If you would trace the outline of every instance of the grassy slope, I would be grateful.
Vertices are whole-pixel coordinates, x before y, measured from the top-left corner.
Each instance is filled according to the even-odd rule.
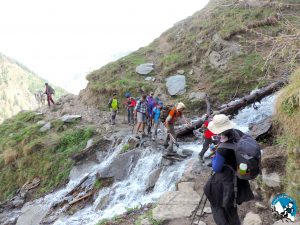
[[[66,182],[71,168],[74,162],[69,157],[74,153],[83,149],[86,145],[87,141],[93,134],[93,129],[88,127],[84,128],[76,128],[76,124],[67,125],[65,128],[62,121],[58,120],[52,122],[53,127],[50,131],[44,132],[39,131],[40,126],[35,123],[44,118],[30,111],[28,112],[22,112],[0,124],[0,178],[1,182],[0,189],[0,201],[4,200],[12,196],[16,190],[20,188],[26,181],[30,181],[35,177],[41,177],[41,183],[35,195],[38,196],[51,190]]]
[[[299,43],[293,43],[289,46],[279,50],[268,58],[274,49],[274,40],[281,44],[280,39],[275,39],[281,35],[294,35],[300,28],[299,20],[296,13],[298,8],[279,8],[285,17],[276,23],[271,25],[265,24],[250,29],[246,32],[240,32],[241,28],[275,15],[279,10],[277,6],[271,5],[256,8],[244,7],[235,5],[226,7],[214,4],[215,0],[203,10],[196,13],[191,17],[177,24],[172,28],[165,32],[148,46],[140,49],[133,53],[92,72],[87,77],[89,83],[86,90],[81,93],[81,97],[91,104],[105,103],[110,93],[115,91],[122,95],[128,90],[137,95],[140,88],[155,90],[159,86],[164,88],[165,84],[164,78],[174,74],[179,69],[183,69],[187,72],[194,68],[194,75],[187,75],[187,94],[176,99],[187,101],[188,93],[199,90],[208,92],[216,104],[223,102],[242,95],[257,87],[263,86],[281,77],[285,74],[290,74],[300,62],[290,56],[299,48]],[[213,46],[212,36],[218,33],[222,38],[237,42],[240,46],[242,54],[231,58],[225,71],[221,71],[214,68],[209,64],[206,54]],[[154,83],[144,82],[144,77],[136,74],[135,69],[136,65],[146,62],[152,62],[156,65],[154,74],[159,79]],[[229,2],[224,0],[223,3]]]
[[[288,153],[288,159],[286,165],[286,179],[285,186],[286,192],[290,195],[295,198],[298,203],[300,202],[300,181],[299,177],[300,171],[300,153],[299,149],[300,143],[300,83],[300,67],[292,76],[290,80],[290,84],[282,90],[280,95],[277,100],[276,111],[276,117],[282,129],[280,133],[277,138],[279,143],[284,146]]]

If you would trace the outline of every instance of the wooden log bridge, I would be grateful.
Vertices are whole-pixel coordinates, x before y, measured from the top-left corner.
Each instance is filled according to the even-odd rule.
[[[256,102],[260,102],[260,100],[269,95],[270,95],[278,90],[286,84],[286,80],[282,80],[273,83],[251,94],[247,95],[242,98],[223,105],[218,110],[219,114],[232,115],[238,112],[238,110],[248,105]],[[187,134],[191,132],[196,129],[199,129],[202,125],[204,121],[200,119],[196,121],[191,124],[193,125],[181,127],[176,129],[177,136],[182,136]],[[207,108],[207,112],[211,112],[210,107],[209,101],[207,96],[206,100]]]

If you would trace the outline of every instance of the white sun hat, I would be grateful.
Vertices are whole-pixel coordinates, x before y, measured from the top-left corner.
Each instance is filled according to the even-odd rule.
[[[219,114],[214,116],[211,122],[209,122],[208,127],[208,128],[211,132],[215,134],[219,134],[227,130],[235,128],[234,127],[234,123],[231,122],[227,116],[223,114]]]
[[[181,109],[185,109],[186,108],[184,104],[185,103],[180,102],[179,104],[178,102],[177,109],[177,110]]]

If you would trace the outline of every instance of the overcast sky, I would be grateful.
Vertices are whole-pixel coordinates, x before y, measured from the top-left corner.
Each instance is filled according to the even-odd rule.
[[[0,52],[17,60],[50,82],[60,86],[71,92],[76,94],[86,86],[85,76],[91,71],[96,69],[117,58],[148,44],[175,23],[191,15],[205,6],[208,0],[113,0],[24,0],[0,0]]]

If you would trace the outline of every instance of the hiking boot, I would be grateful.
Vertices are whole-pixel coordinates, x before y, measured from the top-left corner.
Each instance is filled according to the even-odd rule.
[[[199,160],[201,163],[205,163],[205,159],[204,161],[203,156],[199,155],[198,158],[199,156]]]

